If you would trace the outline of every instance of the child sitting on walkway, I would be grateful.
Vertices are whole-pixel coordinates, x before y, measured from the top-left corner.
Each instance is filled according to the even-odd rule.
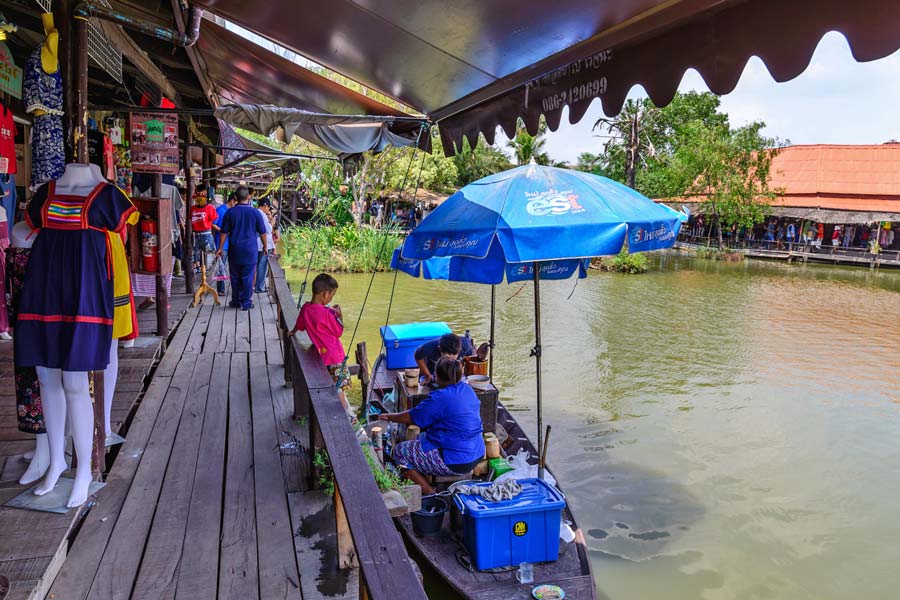
[[[300,331],[306,331],[311,340],[318,350],[322,359],[333,379],[339,388],[339,396],[344,409],[350,418],[354,418],[344,391],[350,387],[348,371],[344,366],[345,351],[339,339],[344,330],[340,305],[327,306],[333,299],[338,288],[338,283],[332,276],[323,273],[317,276],[312,283],[313,298],[301,306],[295,326],[289,333],[289,337]]]

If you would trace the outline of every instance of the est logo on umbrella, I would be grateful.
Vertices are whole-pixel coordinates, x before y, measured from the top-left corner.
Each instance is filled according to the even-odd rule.
[[[551,190],[546,192],[532,193],[526,192],[525,196],[528,200],[526,207],[526,212],[532,216],[541,217],[551,215],[557,216],[569,213],[579,213],[585,210],[578,202],[578,196],[570,191],[566,191],[560,192],[555,190]]]

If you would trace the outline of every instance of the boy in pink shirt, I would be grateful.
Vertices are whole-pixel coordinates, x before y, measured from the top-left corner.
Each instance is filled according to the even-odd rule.
[[[289,333],[289,337],[300,331],[305,331],[318,350],[322,359],[332,376],[336,384],[339,383],[339,394],[342,405],[349,416],[353,416],[344,392],[351,384],[345,369],[341,369],[346,354],[339,338],[344,330],[340,305],[327,306],[333,299],[338,288],[338,283],[332,276],[323,273],[317,276],[312,283],[313,298],[301,306],[295,326]]]

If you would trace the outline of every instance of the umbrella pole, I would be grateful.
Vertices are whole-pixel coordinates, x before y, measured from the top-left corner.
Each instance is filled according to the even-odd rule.
[[[535,326],[535,345],[530,354],[535,357],[536,363],[537,410],[537,442],[538,466],[538,478],[543,480],[544,472],[544,466],[542,456],[543,447],[542,402],[541,363],[541,331],[540,324],[541,320],[540,299],[540,266],[538,262],[534,262],[534,304]]]
[[[490,354],[489,363],[489,380],[492,381],[493,377],[493,361],[494,351],[495,329],[495,319],[496,297],[496,285],[491,285],[491,316],[490,327],[489,350]]]

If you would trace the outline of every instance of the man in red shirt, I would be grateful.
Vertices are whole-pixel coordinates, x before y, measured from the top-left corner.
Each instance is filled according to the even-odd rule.
[[[213,232],[218,232],[219,228],[215,225],[218,215],[214,207],[208,203],[208,190],[206,184],[199,184],[193,197],[194,203],[191,212],[191,224],[194,235],[194,259],[195,267],[199,267],[200,251],[209,255],[215,253],[215,248]]]

